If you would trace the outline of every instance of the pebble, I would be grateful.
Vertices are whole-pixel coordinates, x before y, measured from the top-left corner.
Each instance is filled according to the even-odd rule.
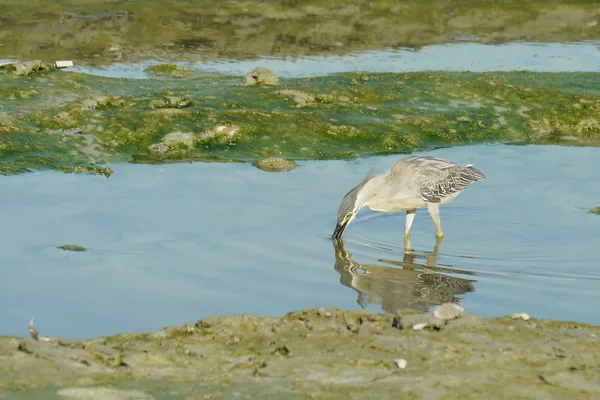
[[[460,317],[464,312],[464,308],[456,304],[450,303],[444,303],[436,308],[433,312],[433,317],[443,320],[451,320]]]
[[[420,323],[418,324],[413,325],[413,329],[414,331],[418,331],[422,330],[429,325],[425,323]]]
[[[512,319],[519,319],[524,320],[526,321],[530,319],[530,317],[528,314],[524,313],[516,313],[512,315]]]
[[[400,359],[395,359],[394,362],[397,366],[398,368],[402,369],[406,368],[407,364],[407,361],[405,359],[399,358]]]

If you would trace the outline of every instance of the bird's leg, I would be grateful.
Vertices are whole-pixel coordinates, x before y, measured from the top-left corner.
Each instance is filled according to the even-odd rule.
[[[410,229],[413,221],[416,214],[416,209],[412,209],[410,210],[406,210],[406,226],[404,236],[406,240],[409,237]]]
[[[439,238],[443,237],[443,233],[441,228],[439,212],[439,204],[437,203],[427,203],[427,207],[431,217],[436,225],[437,229],[436,237]]]

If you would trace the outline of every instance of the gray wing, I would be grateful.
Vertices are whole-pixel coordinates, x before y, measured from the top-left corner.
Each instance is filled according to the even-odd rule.
[[[424,201],[432,203],[438,203],[444,198],[462,191],[471,184],[479,180],[484,180],[485,177],[483,173],[471,165],[463,166],[447,160],[433,157],[408,157],[405,162],[405,167],[412,169],[414,176],[414,180],[417,185],[419,195]]]

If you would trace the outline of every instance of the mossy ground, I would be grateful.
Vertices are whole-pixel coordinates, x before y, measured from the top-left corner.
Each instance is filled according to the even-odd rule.
[[[429,72],[372,74],[368,73],[339,74],[316,78],[284,79],[277,87],[243,87],[241,77],[189,73],[188,77],[174,78],[168,76],[142,80],[107,78],[58,71],[23,77],[0,74],[0,173],[9,174],[39,169],[78,170],[111,175],[103,165],[116,162],[160,163],[186,160],[257,161],[266,157],[281,157],[291,160],[350,158],[361,156],[403,153],[439,147],[490,142],[560,143],[596,146],[600,144],[600,80],[596,73],[534,73],[530,72],[488,73]],[[182,137],[192,138],[193,145],[172,146],[171,151],[158,154],[149,151],[149,146],[162,143],[164,137],[173,132]],[[236,129],[231,135],[216,134],[221,129]]]
[[[403,324],[404,318],[362,311],[321,310],[298,311],[276,318],[247,315],[232,317],[213,317],[179,327],[166,328],[154,333],[125,334],[82,341],[57,340],[40,342],[29,339],[0,338],[0,391],[25,392],[36,389],[99,385],[142,390],[159,398],[175,391],[180,398],[231,398],[234,392],[262,394],[284,394],[287,398],[352,399],[413,398],[489,398],[500,399],[597,398],[600,394],[597,373],[599,367],[600,349],[597,345],[600,328],[581,324],[531,319],[526,321],[503,318],[482,318],[466,315],[437,330],[414,331]],[[399,358],[407,360],[407,368],[399,369],[393,361]],[[411,314],[405,317],[415,321],[418,316]]]

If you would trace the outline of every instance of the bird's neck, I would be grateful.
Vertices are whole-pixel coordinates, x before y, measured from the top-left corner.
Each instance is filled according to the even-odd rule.
[[[380,182],[383,176],[384,175],[374,175],[364,186],[357,197],[357,202],[360,206],[360,208],[367,206],[369,206],[369,202],[370,202],[379,194],[377,188],[381,187]]]

